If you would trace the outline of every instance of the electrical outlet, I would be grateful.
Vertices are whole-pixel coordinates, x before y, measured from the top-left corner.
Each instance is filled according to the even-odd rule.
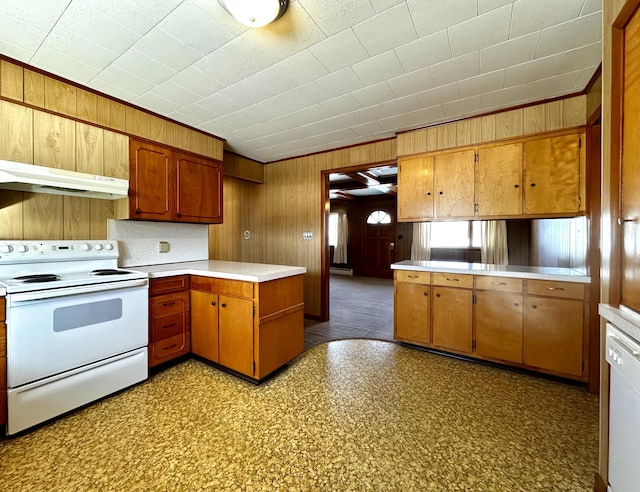
[[[169,247],[169,242],[165,241],[160,241],[159,244],[159,253],[165,253],[169,252],[170,246]]]
[[[307,240],[309,241],[313,239],[313,234],[314,233],[306,231],[308,232],[303,232],[303,240]]]

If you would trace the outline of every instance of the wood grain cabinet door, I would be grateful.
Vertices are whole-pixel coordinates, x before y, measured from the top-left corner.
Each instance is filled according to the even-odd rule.
[[[176,200],[176,217],[178,221],[206,223],[221,223],[223,214],[222,199],[222,165],[216,161],[205,159],[173,151],[177,171],[176,184],[177,193]]]
[[[219,306],[219,302],[218,295],[210,293],[192,290],[190,291],[191,313],[191,349],[193,353],[213,362],[219,362],[219,330],[218,326]]]
[[[550,214],[577,213],[579,209],[580,197],[580,156],[581,136],[576,134],[538,139],[525,142],[524,147],[525,176],[524,183],[525,213],[533,215]]]
[[[427,344],[431,343],[431,299],[430,286],[413,283],[403,282],[396,282],[395,287],[395,300],[394,304],[395,314],[394,339],[410,343]]]
[[[475,318],[475,335],[476,343],[475,352],[479,355],[518,363],[522,363],[523,317],[523,295],[498,292],[476,291]]]
[[[478,149],[478,160],[476,164],[475,177],[476,216],[487,216],[520,215],[522,211],[522,185],[523,147],[522,143],[511,144]]]
[[[219,300],[219,363],[233,370],[251,377],[254,377],[254,349],[253,326],[253,309],[254,305],[252,300],[234,298],[220,295]]]
[[[581,376],[583,372],[583,302],[579,300],[548,298],[532,296],[527,296],[525,301],[523,337],[523,363],[534,367],[574,376]]]
[[[433,181],[433,162],[434,158],[431,156],[418,156],[415,157],[399,159],[398,166],[398,194],[397,198],[398,208],[398,221],[423,221],[424,219],[433,218],[434,204]]]
[[[472,290],[433,286],[432,291],[432,343],[439,347],[467,353],[472,353]]]
[[[176,174],[172,163],[171,154],[166,148],[145,142],[136,141],[132,139],[130,143],[130,184],[129,197],[130,217],[138,219],[161,220],[168,221],[174,219],[175,181],[171,177]]]
[[[475,153],[474,149],[465,151],[448,153],[435,156],[434,163],[435,217],[441,218],[452,217],[474,217],[474,175]]]

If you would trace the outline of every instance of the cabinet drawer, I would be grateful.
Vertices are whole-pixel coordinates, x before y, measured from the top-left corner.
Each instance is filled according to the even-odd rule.
[[[432,277],[432,281],[433,285],[449,286],[454,287],[469,288],[473,287],[473,275],[446,273],[433,273]]]
[[[523,292],[523,279],[508,278],[493,276],[476,276],[474,280],[476,289],[498,291],[519,293]]]
[[[187,311],[189,311],[189,295],[188,291],[186,291],[173,294],[169,294],[150,298],[150,318],[153,319],[159,318]]]
[[[175,276],[162,278],[150,279],[149,294],[151,296],[165,294],[172,292],[176,292],[188,289],[188,275],[181,275],[179,276]]]
[[[188,312],[184,312],[152,320],[152,341],[157,341],[180,334],[186,331],[189,331],[189,316]]]
[[[397,281],[414,283],[423,284],[431,284],[431,273],[429,272],[413,271],[397,270],[395,280]]]
[[[190,350],[190,332],[186,332],[155,342],[151,346],[151,358],[158,362],[168,360],[184,353],[188,353]]]
[[[577,283],[537,280],[527,280],[527,293],[532,294],[545,296],[578,299],[584,299],[584,284]]]
[[[210,277],[192,276],[191,278],[190,289],[195,290],[209,292],[228,296],[245,298],[249,299],[253,299],[254,295],[254,284],[251,282],[223,279]]]

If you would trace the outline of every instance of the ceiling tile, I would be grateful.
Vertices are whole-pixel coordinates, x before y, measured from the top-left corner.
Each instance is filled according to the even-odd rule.
[[[239,22],[230,14],[222,6],[219,1],[205,0],[188,0],[204,12],[217,24],[234,37],[239,35],[246,31],[252,30],[251,28]],[[289,11],[284,16],[290,16]]]
[[[170,78],[178,72],[135,49],[130,49],[117,59],[112,66],[128,72],[155,85],[162,83]]]
[[[318,106],[319,115],[324,115],[327,117],[333,117],[337,115],[349,113],[359,109],[363,106],[350,94],[345,94],[345,95],[321,102]]]
[[[340,70],[368,58],[368,54],[351,28],[332,36],[310,47],[309,51],[331,72]]]
[[[232,114],[237,114],[241,116],[245,116],[249,118],[249,124],[245,127],[250,127],[255,124],[265,122],[273,119],[276,115],[265,108],[259,105],[255,105],[240,109]],[[256,133],[254,129],[254,133]]]
[[[443,111],[446,117],[453,118],[473,114],[479,112],[482,108],[482,100],[481,96],[474,96],[472,97],[458,100],[442,104]]]
[[[523,84],[491,92],[486,93],[482,95],[482,107],[486,110],[490,109],[508,107],[516,104],[523,99],[526,86],[526,84]]]
[[[131,73],[118,67],[111,65],[97,75],[91,82],[100,81],[105,82],[111,86],[120,88],[120,89],[139,96],[154,88],[154,84]]]
[[[170,81],[187,89],[201,96],[205,96],[218,91],[224,87],[224,84],[223,84],[213,77],[194,66],[189,66],[172,77]]]
[[[72,58],[61,52],[45,47],[41,47],[36,53],[31,61],[46,70],[59,75],[68,77],[69,73],[73,74],[72,80],[79,83],[85,84],[94,78],[100,72],[97,68]]]
[[[517,37],[577,18],[584,4],[584,0],[520,0],[513,3],[513,14],[511,28],[511,37]]]
[[[513,3],[513,0],[478,0],[478,14],[482,14],[506,5]]]
[[[602,43],[594,43],[594,44],[586,46],[564,53],[562,60],[558,68],[558,74],[581,69],[586,66],[596,66],[601,62],[602,48]]]
[[[528,84],[525,93],[525,99],[540,98],[548,98],[552,96],[561,94],[571,90],[580,74],[580,71],[576,71],[532,82]]]
[[[189,1],[185,1],[169,15],[159,24],[159,28],[179,40],[193,50],[203,55],[208,54],[232,40],[233,36],[222,27],[216,23],[203,11]]]
[[[474,52],[437,64],[430,66],[431,75],[436,86],[441,86],[459,80],[475,76],[480,73],[479,60],[479,52]]]
[[[386,81],[385,81],[371,85],[351,93],[354,98],[359,102],[362,107],[366,107],[394,99],[396,96]]]
[[[380,104],[376,104],[359,110],[352,111],[351,114],[358,122],[362,124],[371,122],[378,121],[386,117],[386,113]]]
[[[91,0],[91,8],[98,11],[141,35],[145,34],[181,3],[184,1],[182,0],[140,1],[132,3],[131,0]]]
[[[592,14],[543,30],[541,36],[537,53],[537,57],[542,57],[579,47],[595,43],[601,40],[602,36],[602,20],[600,14]]]
[[[583,8],[580,15],[582,16],[597,12],[601,12],[603,7],[603,0],[586,0]]]
[[[505,70],[504,69],[484,74],[474,77],[458,81],[459,92],[462,98],[466,98],[472,96],[494,91],[504,88],[505,82]]]
[[[555,74],[562,59],[562,55],[559,54],[548,57],[538,59],[525,63],[507,68],[505,85],[510,86],[517,85],[553,76]]]
[[[329,8],[325,0],[299,0],[297,1],[312,18],[326,36],[331,36],[348,28],[355,24],[364,20],[372,16],[376,13],[368,0],[343,0],[339,2],[333,2]]]
[[[353,69],[360,78],[366,85],[370,85],[399,76],[404,73],[404,71],[394,51],[392,50],[387,52],[370,58],[362,62],[360,62],[352,66]]]
[[[446,29],[399,47],[395,50],[400,61],[406,72],[411,72],[452,58],[449,42],[449,38]]]
[[[202,96],[182,86],[177,84],[170,80],[154,87],[152,92],[166,99],[184,106],[188,105],[202,98]]]
[[[25,49],[23,47],[12,44],[6,41],[0,36],[0,52],[4,55],[25,63],[30,62],[34,51]]]
[[[400,115],[394,116],[380,120],[379,123],[385,130],[394,132],[403,131],[422,126],[425,120],[432,121],[442,118],[444,114],[441,106],[439,105],[434,107],[426,108]]]
[[[324,96],[323,90],[313,81],[293,89],[274,96],[259,103],[258,106],[266,111],[276,116],[280,116],[312,106],[320,102]]]
[[[434,83],[432,79],[431,74],[428,67],[391,79],[387,82],[394,94],[399,97],[424,91],[434,87]]]
[[[407,4],[411,13],[418,35],[422,37],[450,27],[456,24],[472,18],[478,15],[478,11],[477,0],[457,0],[454,7],[450,2],[442,1],[407,0]]]
[[[71,0],[56,0],[36,1],[14,0],[3,0],[0,3],[0,18],[3,18],[2,30],[11,29],[12,22],[8,22],[8,18],[19,20],[22,24],[31,26],[33,30],[45,33],[49,32],[63,14],[71,2]]]
[[[417,39],[417,35],[410,15],[407,6],[403,3],[374,16],[354,26],[353,30],[364,47],[370,55],[376,55],[390,50],[399,45],[405,44]]]
[[[99,80],[94,78],[94,79],[87,83],[87,86],[93,89],[112,96],[121,100],[126,101],[131,101],[138,97],[137,95],[133,93],[121,88],[108,83],[102,80]]]
[[[385,129],[376,121],[371,122],[357,125],[356,125],[351,128],[354,133],[361,136],[365,136],[382,131]]]
[[[513,39],[482,49],[480,53],[481,63],[481,71],[488,72],[533,60],[538,46],[540,32],[534,32],[518,38]]]
[[[239,105],[216,93],[206,97],[193,104],[200,104],[221,115],[231,113],[238,111],[244,107]]]
[[[405,2],[405,0],[370,0],[371,4],[375,11],[379,13],[390,8],[394,6]]]
[[[167,114],[176,111],[182,107],[182,106],[159,96],[151,92],[149,92],[133,100],[133,103],[142,107],[150,110],[159,114]]]
[[[0,40],[10,46],[14,47],[9,53],[3,50],[3,54],[11,56],[12,52],[29,53],[28,58],[35,53],[47,36],[47,31],[43,31],[38,28],[14,18],[10,16],[2,16],[3,24],[0,30]]]
[[[508,5],[473,18],[451,27],[448,30],[452,54],[454,57],[493,45],[502,42],[509,40],[509,28],[512,6]]]
[[[349,92],[355,91],[364,87],[364,84],[351,68],[346,68],[344,69],[330,74],[316,80],[316,84],[323,89],[328,99],[333,98]]]
[[[191,65],[200,58],[200,55],[186,44],[184,44],[160,28],[156,28],[150,32],[137,42],[134,48],[145,54],[149,57],[178,72],[179,72]]]
[[[417,95],[422,105],[428,107],[435,106],[435,105],[456,100],[460,98],[458,84],[454,81],[453,83],[438,87],[418,93]]]
[[[53,30],[43,44],[42,46],[64,54],[68,57],[100,70],[105,68],[118,58],[118,54],[110,51],[88,39],[84,38],[75,32],[71,31],[64,27],[60,27]]]
[[[410,95],[406,96],[382,103],[381,105],[387,116],[393,116],[406,113],[409,113],[418,109],[421,107],[420,101],[414,93]]]

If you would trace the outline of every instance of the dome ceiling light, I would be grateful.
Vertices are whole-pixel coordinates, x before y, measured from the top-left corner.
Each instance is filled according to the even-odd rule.
[[[219,0],[219,2],[227,11],[241,23],[251,27],[260,27],[274,21],[283,15],[288,5],[288,0]]]

